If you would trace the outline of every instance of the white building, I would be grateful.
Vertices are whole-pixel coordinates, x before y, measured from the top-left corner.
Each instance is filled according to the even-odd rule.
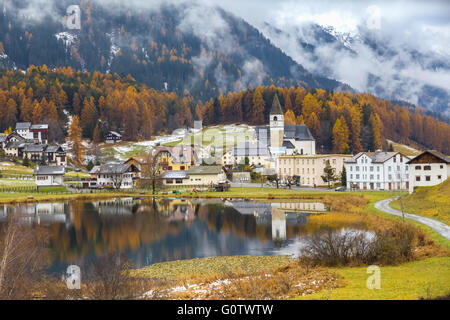
[[[450,158],[434,150],[425,151],[408,162],[410,168],[409,173],[409,191],[411,194],[416,186],[433,186],[444,182],[450,175]]]
[[[315,148],[315,140],[307,126],[303,125],[286,125],[284,122],[284,115],[277,96],[275,95],[271,111],[270,112],[270,122],[269,126],[259,126],[255,128],[255,137],[258,143],[266,145],[269,147],[271,155],[275,157],[281,155],[290,155],[294,154],[313,155],[316,153]]]
[[[378,150],[375,152],[361,152],[351,158],[345,162],[348,189],[371,190],[403,190],[409,188],[409,167],[407,162],[411,159],[397,152],[385,152]]]
[[[272,157],[270,153],[267,145],[262,143],[256,142],[242,142],[237,145],[233,150],[232,156],[233,156],[235,165],[245,164],[246,159],[248,159],[248,165],[253,166],[263,166],[266,168],[275,168],[275,161]]]
[[[135,165],[131,164],[103,164],[105,165],[96,166],[90,171],[91,177],[91,184],[97,184],[97,186],[109,187],[117,189],[127,189],[134,188],[136,184],[135,182],[138,177],[138,174],[140,171]]]
[[[64,184],[63,177],[65,173],[65,166],[36,166],[34,169],[35,182],[37,187],[63,186]]]
[[[31,124],[32,126],[31,122],[18,122],[17,124],[16,122],[15,132],[24,138],[24,139],[31,140],[33,139],[33,134],[30,132]]]

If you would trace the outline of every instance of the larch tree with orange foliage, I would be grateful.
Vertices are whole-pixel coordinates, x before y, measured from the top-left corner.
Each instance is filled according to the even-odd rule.
[[[333,144],[333,152],[338,153],[349,153],[350,149],[348,144],[349,138],[349,130],[345,120],[343,116],[341,116],[341,117],[337,119],[333,127],[332,132],[333,138],[332,136]]]
[[[85,148],[82,142],[82,130],[80,126],[80,122],[78,116],[73,116],[72,121],[70,125],[68,138],[69,138],[71,145],[71,150],[73,155],[73,159],[74,163],[78,166],[83,166],[84,158],[84,154]]]

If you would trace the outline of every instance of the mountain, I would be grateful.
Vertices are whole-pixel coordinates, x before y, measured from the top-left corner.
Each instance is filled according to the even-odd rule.
[[[81,1],[48,1],[47,9],[38,8],[39,1],[5,0],[0,18],[0,41],[7,59],[3,64],[26,70],[31,65],[46,65],[50,68],[68,66],[81,70],[132,75],[134,79],[156,89],[172,91],[182,94],[188,93],[204,100],[227,92],[245,89],[249,86],[255,87],[259,85],[294,86],[300,85],[307,88],[320,88],[332,90],[352,90],[349,86],[322,75],[315,76],[275,46],[256,29],[243,20],[219,8],[190,3],[137,6],[122,5],[117,2]],[[69,5],[78,4],[81,9],[81,30],[71,30],[61,22]]]
[[[306,22],[294,27],[285,27],[281,29],[267,23],[263,24],[260,28],[262,33],[297,62],[314,74],[331,77],[348,84],[359,91],[372,93],[384,99],[395,101],[405,101],[409,103],[422,106],[444,118],[450,116],[450,87],[448,81],[450,74],[450,57],[434,51],[417,48],[412,44],[397,38],[390,38],[385,32],[359,27],[357,32],[353,34],[339,33],[331,27],[324,27],[314,23]]]

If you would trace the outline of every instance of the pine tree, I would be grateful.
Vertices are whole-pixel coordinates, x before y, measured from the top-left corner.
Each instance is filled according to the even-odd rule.
[[[326,167],[325,165],[323,172],[325,173],[321,177],[324,182],[327,183],[329,188],[331,187],[331,183],[336,181],[337,180],[338,180],[337,176],[335,174],[335,168],[332,167],[329,160],[326,160]]]

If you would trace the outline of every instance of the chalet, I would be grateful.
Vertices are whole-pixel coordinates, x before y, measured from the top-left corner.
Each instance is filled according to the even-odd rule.
[[[29,130],[33,140],[38,142],[41,143],[47,144],[48,142],[48,128],[49,130],[48,124],[34,124],[36,125],[31,125],[30,130]]]
[[[31,122],[18,122],[17,124],[16,122],[15,133],[16,133],[21,136],[25,139],[32,139],[33,137],[33,136],[30,132],[31,124],[32,126]]]
[[[409,165],[409,192],[412,193],[415,187],[422,186],[433,186],[441,183],[448,179],[450,175],[450,157],[446,156],[439,152],[434,150],[427,150],[406,163]]]
[[[128,189],[136,187],[136,180],[138,179],[138,175],[140,171],[135,165],[131,164],[117,164],[113,163],[111,164],[106,164],[94,167],[90,172],[92,178],[90,182],[95,183],[99,186],[108,187],[118,189]]]
[[[39,144],[31,143],[29,144],[25,144],[23,150],[23,158],[27,157],[30,161],[35,162],[37,162],[45,159],[45,155],[44,153],[47,147],[47,145],[43,144]]]
[[[6,143],[11,142],[26,142],[27,140],[27,139],[15,132],[14,132],[10,134],[6,137]]]
[[[155,156],[161,168],[161,172],[168,171],[183,171],[187,170],[198,162],[197,154],[194,146],[186,145],[180,145],[178,146],[169,147],[167,146],[156,146],[154,149]]]
[[[4,149],[6,157],[15,159],[19,159],[22,158],[23,154],[23,149],[25,144],[22,142],[16,141],[12,141],[7,143],[6,144],[4,148]]]
[[[147,159],[143,157],[132,157],[130,158],[123,163],[126,164],[132,164],[138,168],[141,172],[143,171],[143,167],[147,164]]]
[[[108,143],[114,143],[121,142],[122,140],[122,135],[119,133],[114,131],[110,131],[106,134],[105,138],[105,142]]]
[[[65,173],[65,169],[64,166],[36,166],[34,169],[34,174],[36,185],[39,189],[39,187],[60,186],[64,185],[63,181],[63,177]]]
[[[57,145],[49,145],[45,150],[45,158],[49,165],[51,165],[62,166],[60,165],[66,166],[67,164],[67,157],[66,153],[62,147]]]

